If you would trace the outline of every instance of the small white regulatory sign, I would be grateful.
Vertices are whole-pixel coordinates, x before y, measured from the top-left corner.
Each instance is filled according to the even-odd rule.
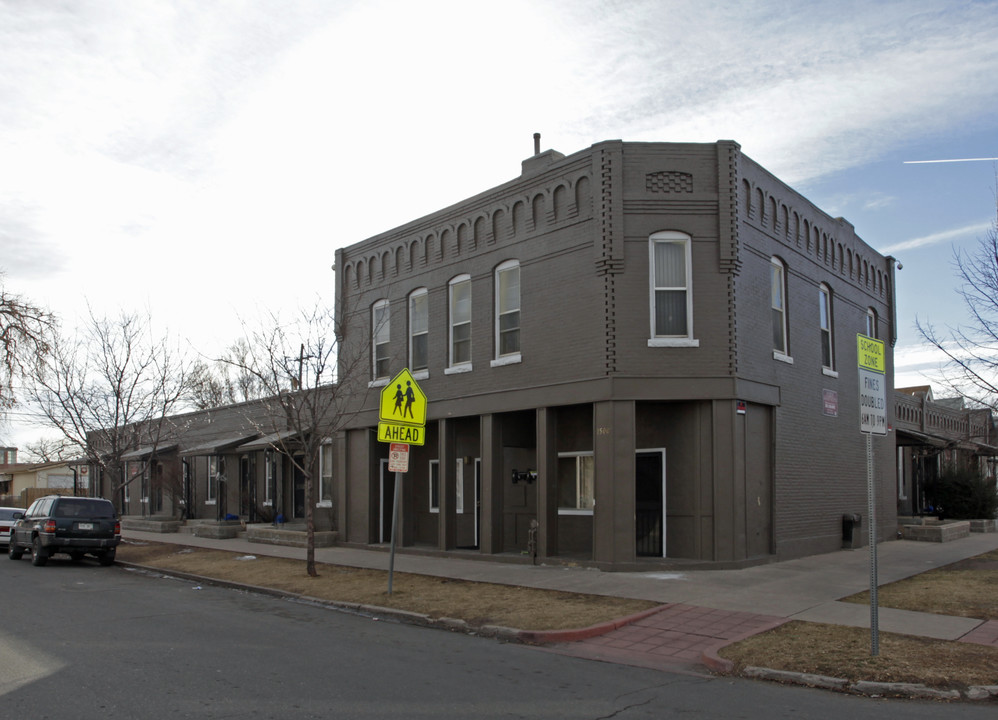
[[[388,468],[389,472],[401,472],[403,473],[408,471],[409,457],[409,445],[404,443],[391,443],[389,454],[389,463]]]

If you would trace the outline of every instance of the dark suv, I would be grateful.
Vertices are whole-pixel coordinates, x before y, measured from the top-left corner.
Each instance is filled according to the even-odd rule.
[[[11,529],[8,550],[9,559],[18,560],[26,550],[31,552],[32,565],[43,566],[53,553],[66,553],[75,561],[82,559],[85,554],[92,554],[105,566],[113,564],[120,539],[120,525],[113,504],[106,499],[65,496],[47,496],[35,500],[25,513],[15,513],[15,524]]]

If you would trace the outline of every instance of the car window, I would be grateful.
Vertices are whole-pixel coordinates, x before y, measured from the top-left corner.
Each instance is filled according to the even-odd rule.
[[[35,515],[39,505],[41,501],[35,500],[30,506],[25,514],[25,517],[31,517]]]
[[[103,500],[80,498],[61,498],[54,511],[54,516],[64,518],[82,517],[89,518],[114,518],[113,504]]]
[[[0,508],[0,520],[12,520],[15,512],[19,512],[17,510],[8,508]]]

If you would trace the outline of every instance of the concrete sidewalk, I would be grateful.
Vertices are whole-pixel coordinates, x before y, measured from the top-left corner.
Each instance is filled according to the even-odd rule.
[[[576,567],[533,565],[404,552],[396,553],[395,571],[510,585],[649,600],[665,605],[660,611],[608,632],[582,634],[579,641],[560,646],[559,651],[579,656],[653,667],[671,667],[675,664],[697,665],[725,645],[792,619],[870,628],[870,606],[838,601],[842,598],[870,588],[870,549],[843,551],[737,570],[660,571],[619,573]],[[878,580],[883,585],[998,548],[998,534],[977,534],[944,544],[898,540],[881,543],[877,550]],[[998,646],[998,623],[879,607],[879,630],[949,640],[961,639]],[[128,530],[122,533],[126,539],[222,549],[245,554],[305,559],[305,549],[248,542],[242,539],[215,540],[184,534],[162,534]],[[316,548],[316,562],[388,570],[389,556],[384,550],[346,547]]]

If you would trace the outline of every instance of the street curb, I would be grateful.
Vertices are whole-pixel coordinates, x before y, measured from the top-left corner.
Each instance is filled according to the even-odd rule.
[[[539,644],[549,642],[571,642],[553,638],[557,635],[567,637],[574,634],[576,639],[590,637],[610,631],[659,611],[666,606],[661,606],[616,620],[577,630],[551,631],[527,631],[496,625],[473,626],[461,619],[444,617],[434,618],[421,613],[367,604],[344,601],[332,601],[283,590],[226,580],[119,560],[118,565],[164,576],[184,579],[202,584],[250,592],[349,612],[369,617],[373,620],[389,619],[410,624],[493,638],[506,642],[518,642],[526,644]]]
[[[998,686],[970,686],[962,690],[941,690],[918,683],[899,683],[864,681],[853,682],[848,679],[807,673],[749,666],[736,670],[733,662],[718,655],[720,649],[751,636],[770,630],[790,620],[786,619],[769,627],[758,630],[707,649],[702,653],[701,662],[716,674],[764,680],[848,693],[874,698],[885,697],[950,701],[961,700],[979,701],[986,700],[998,700]]]
[[[542,644],[575,642],[605,634],[653,615],[667,608],[670,604],[664,604],[627,616],[584,628],[546,631],[521,630],[517,631],[517,636],[520,641],[535,644]]]

